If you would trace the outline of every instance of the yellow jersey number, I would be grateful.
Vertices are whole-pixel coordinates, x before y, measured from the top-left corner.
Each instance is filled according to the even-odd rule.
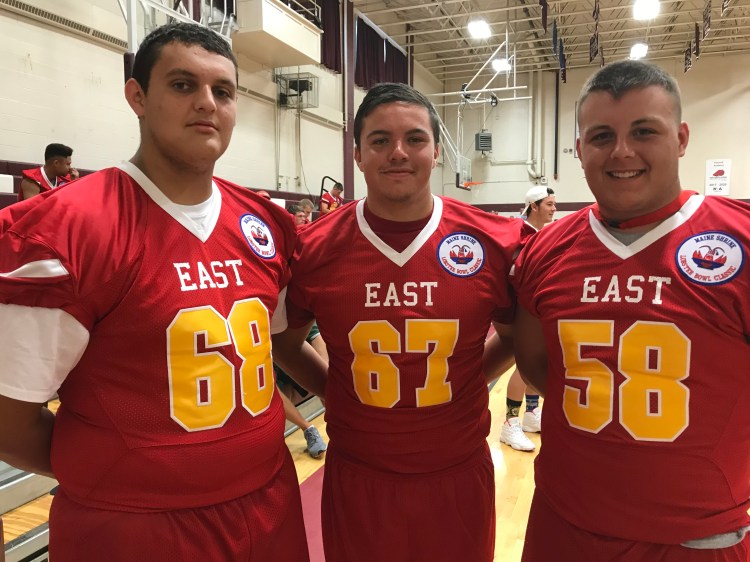
[[[354,355],[352,366],[354,389],[361,402],[368,405],[390,409],[401,399],[400,372],[388,354],[402,353],[401,335],[387,320],[359,322],[349,333],[349,342]],[[452,396],[451,384],[448,380],[448,359],[452,356],[458,337],[458,320],[435,320],[407,319],[405,323],[405,353],[428,353],[427,360],[425,385],[416,389],[416,407],[426,407],[450,402]],[[430,353],[430,344],[434,346]]]
[[[268,310],[258,298],[236,301],[226,319],[210,306],[180,310],[167,329],[167,351],[171,418],[188,431],[200,431],[221,427],[235,409],[235,367],[216,349],[232,343],[242,361],[239,371],[239,381],[243,407],[255,417],[269,408],[275,389],[271,352],[270,322]],[[198,334],[204,335],[205,351],[200,352],[197,347]]]
[[[563,409],[570,426],[596,434],[613,421],[613,400],[619,401],[619,422],[635,440],[673,442],[688,426],[689,390],[682,382],[688,377],[691,342],[674,324],[642,321],[635,322],[621,335],[617,347],[618,370],[626,379],[615,392],[613,372],[598,359],[581,357],[582,346],[614,346],[614,320],[562,320],[557,323],[565,370],[566,381],[582,381],[586,390],[577,385],[567,384],[563,395]]]

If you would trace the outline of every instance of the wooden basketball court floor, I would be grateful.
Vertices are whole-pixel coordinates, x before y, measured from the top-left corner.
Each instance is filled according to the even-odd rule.
[[[505,418],[505,399],[507,383],[510,376],[508,371],[490,390],[490,407],[492,414],[492,426],[488,439],[495,467],[496,507],[497,512],[495,562],[520,562],[527,519],[534,487],[533,478],[533,461],[537,452],[529,453],[516,451],[505,445],[501,445],[498,438],[501,426]],[[2,516],[5,528],[5,543],[9,542],[30,529],[47,522],[52,498],[47,495]],[[301,485],[324,465],[325,459],[311,459],[305,451],[306,443],[301,431],[297,430],[288,436],[286,441],[294,460]],[[322,415],[312,421],[327,441],[326,425]],[[530,438],[539,448],[541,437],[537,434],[527,434]]]

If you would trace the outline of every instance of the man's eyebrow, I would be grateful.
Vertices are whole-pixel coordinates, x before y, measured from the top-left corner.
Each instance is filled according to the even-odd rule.
[[[171,77],[172,76],[181,76],[196,77],[196,75],[192,72],[185,69],[179,68],[174,68],[167,72],[167,76]]]
[[[382,135],[389,136],[393,134],[389,131],[376,129],[368,133],[367,136],[368,137],[375,135]],[[406,134],[424,134],[426,135],[430,133],[426,130],[421,128],[416,128],[406,131]]]
[[[196,79],[198,75],[188,70],[180,68],[175,68],[166,73],[168,78],[177,77],[183,77]],[[231,86],[232,88],[236,88],[236,84],[233,80],[226,78],[221,78],[216,81],[216,84],[220,85]]]

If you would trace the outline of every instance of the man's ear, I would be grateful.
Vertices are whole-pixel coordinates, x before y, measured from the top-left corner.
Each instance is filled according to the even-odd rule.
[[[432,168],[434,169],[436,166],[438,161],[439,153],[439,144],[436,143],[435,146],[433,157]]]
[[[684,156],[688,144],[690,132],[687,123],[683,122],[679,125],[678,132],[679,149],[678,153],[680,157]]]
[[[361,153],[360,148],[356,145],[355,144],[354,153],[354,159],[360,171],[362,171],[361,162]]]
[[[131,78],[126,82],[124,89],[126,100],[138,118],[145,116],[145,101],[146,95],[139,83],[135,79]]]

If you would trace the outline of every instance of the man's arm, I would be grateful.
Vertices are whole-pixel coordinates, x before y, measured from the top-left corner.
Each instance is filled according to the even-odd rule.
[[[325,200],[321,198],[319,205],[320,207],[320,214],[326,214],[330,212],[329,203]]]
[[[483,357],[483,368],[485,379],[488,384],[506,372],[514,363],[514,353],[513,334],[511,326],[500,324],[493,322],[496,333],[485,341]]]
[[[0,459],[17,468],[54,478],[51,467],[50,454],[52,431],[55,415],[42,404],[20,401],[0,395]]]
[[[37,195],[41,192],[39,185],[32,181],[24,178],[21,182],[20,188],[23,194],[24,199],[29,199]]]
[[[515,354],[516,362],[524,380],[538,391],[541,395],[545,395],[548,372],[546,346],[540,321],[519,304],[517,308],[513,329],[515,337]]]
[[[272,336],[272,350],[274,361],[291,377],[304,388],[324,399],[328,365],[325,361],[306,340],[312,323],[300,328],[290,328],[283,332]]]

